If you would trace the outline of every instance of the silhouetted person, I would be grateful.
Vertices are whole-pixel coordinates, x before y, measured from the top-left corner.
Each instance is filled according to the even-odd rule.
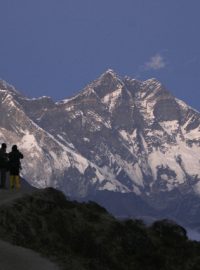
[[[4,143],[2,143],[0,150],[0,180],[1,180],[0,184],[0,188],[5,188],[6,186],[6,180],[8,165],[8,154],[6,152],[7,145]]]
[[[23,154],[18,150],[17,145],[13,145],[12,147],[12,151],[8,154],[9,162],[10,180],[10,187],[12,190],[15,186],[18,190],[20,187],[20,179],[19,174],[21,167],[20,159],[23,159]]]

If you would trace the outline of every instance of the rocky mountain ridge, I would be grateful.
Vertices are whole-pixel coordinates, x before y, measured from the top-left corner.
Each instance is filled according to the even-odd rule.
[[[26,158],[22,161],[22,168],[23,166],[22,174],[31,184],[37,187],[41,187],[52,186],[61,188],[65,173],[69,170],[71,174],[78,176],[88,172],[94,165],[72,149],[72,147],[68,143],[62,144],[49,133],[36,124],[28,115],[26,111],[23,107],[23,101],[25,100],[30,101],[12,88],[5,86],[8,84],[4,83],[0,83],[1,88],[4,87],[4,89],[0,89],[0,109],[1,113],[0,126],[0,141],[6,141],[8,145],[17,144]],[[87,172],[85,172],[86,168]]]
[[[113,70],[108,70],[97,79],[88,85],[79,93],[70,99],[55,103],[51,98],[47,97],[32,99],[25,97],[4,82],[0,82],[0,111],[3,116],[0,121],[0,140],[7,140],[10,144],[17,143],[27,157],[23,165],[24,177],[38,187],[52,186],[60,189],[70,196],[83,197],[96,191],[104,190],[148,196],[161,192],[167,192],[176,189],[184,193],[193,193],[200,194],[200,157],[199,153],[200,137],[200,114],[189,106],[169,93],[161,83],[154,78],[143,82],[126,77],[121,79]]]

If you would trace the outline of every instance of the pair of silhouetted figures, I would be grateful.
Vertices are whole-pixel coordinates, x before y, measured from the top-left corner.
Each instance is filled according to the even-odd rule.
[[[5,143],[2,143],[0,150],[0,188],[6,188],[6,181],[8,171],[10,174],[10,187],[11,189],[15,188],[19,189],[20,187],[20,178],[19,174],[21,167],[20,159],[23,159],[23,154],[18,150],[17,145],[13,145],[12,147],[12,151],[9,153],[6,152],[7,146]]]

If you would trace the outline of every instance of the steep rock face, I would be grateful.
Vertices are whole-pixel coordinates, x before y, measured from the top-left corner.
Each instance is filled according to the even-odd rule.
[[[199,192],[200,167],[199,162],[199,144],[200,140],[199,125],[200,118],[199,113],[171,95],[159,81],[152,79],[142,82],[128,78],[119,78],[112,70],[108,70],[76,96],[48,107],[36,118],[32,112],[29,116],[39,125],[50,133],[58,140],[64,144],[70,144],[85,157],[98,166],[105,179],[104,184],[100,189],[104,189],[125,192],[134,192],[138,194],[151,194],[152,192],[169,191],[177,187],[185,190]]]
[[[35,113],[41,111],[43,114],[44,108],[42,102],[51,107],[53,102],[45,99],[47,98],[39,99],[37,103],[35,100],[27,100],[17,92],[7,88],[2,83],[1,87],[5,87],[7,89],[0,89],[0,111],[1,115],[0,122],[0,141],[8,143],[9,149],[13,144],[17,144],[24,155],[24,160],[22,160],[22,176],[30,181],[33,186],[40,187],[52,186],[57,188],[66,190],[66,192],[72,195],[78,192],[81,196],[85,195],[92,186],[100,184],[97,180],[102,181],[104,178],[97,170],[96,166],[82,156],[67,143],[63,144],[55,139],[52,135],[37,125],[28,115],[31,114],[33,118],[39,116]],[[72,182],[74,176],[76,180]]]
[[[199,159],[200,133],[199,129],[200,123],[200,114],[196,111],[171,95],[159,81],[152,79],[142,82],[127,77],[121,78],[110,69],[88,85],[78,94],[70,99],[55,103],[50,98],[28,99],[15,92],[8,92],[12,99],[19,104],[17,108],[34,127],[31,131],[44,156],[42,159],[55,160],[47,165],[49,172],[48,178],[52,179],[51,184],[54,186],[58,185],[66,194],[80,197],[99,190],[105,190],[134,193],[138,195],[147,196],[161,192],[168,192],[176,188],[183,193],[200,193],[200,172]],[[12,120],[7,121],[8,113],[6,113],[6,118],[1,119],[0,126],[8,130],[12,129]],[[29,175],[30,161],[26,168],[26,177],[30,178],[37,165],[33,164],[33,169]],[[41,145],[41,137],[38,133],[48,138],[45,147]],[[5,110],[10,107],[8,98],[6,105],[1,98],[1,107]],[[40,179],[37,184],[42,186],[49,184]],[[20,130],[26,130],[25,126],[31,126],[28,121]],[[17,119],[16,113],[12,112],[13,120]],[[19,140],[19,144],[23,147],[24,143]],[[40,160],[40,155],[33,161]],[[20,139],[25,135],[20,134]],[[50,148],[51,143],[55,146]],[[28,146],[24,147],[24,152]]]

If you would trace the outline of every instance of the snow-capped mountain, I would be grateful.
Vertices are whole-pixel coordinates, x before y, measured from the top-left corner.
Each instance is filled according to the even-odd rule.
[[[6,142],[9,149],[13,144],[17,144],[21,152],[23,152],[25,158],[22,162],[22,176],[26,178],[33,186],[40,187],[52,186],[63,190],[68,194],[73,195],[78,192],[82,197],[93,185],[95,181],[90,177],[94,175],[93,170],[98,174],[98,179],[102,181],[103,177],[94,164],[82,156],[76,151],[73,148],[71,144],[66,142],[63,144],[57,140],[49,133],[36,124],[28,115],[23,106],[24,103],[30,102],[32,107],[36,110],[45,103],[46,99],[45,97],[37,100],[29,100],[24,97],[12,87],[0,80],[0,111],[1,115],[0,122],[0,142]],[[67,174],[67,183],[64,181]],[[89,178],[87,182],[85,180]]]
[[[83,197],[95,191],[106,190],[124,193],[133,193],[138,195],[147,196],[161,192],[168,192],[178,188],[179,192],[200,194],[200,114],[180,100],[171,95],[160,82],[155,79],[150,79],[146,81],[140,81],[127,77],[121,78],[113,70],[108,70],[74,97],[55,103],[50,97],[43,97],[36,99],[29,99],[23,96],[11,86],[4,82],[0,82],[0,111],[3,116],[0,120],[0,140],[5,140],[10,144],[17,143],[26,157],[23,163],[23,171],[24,177],[37,186],[42,187],[48,185],[60,188],[68,195]]]

